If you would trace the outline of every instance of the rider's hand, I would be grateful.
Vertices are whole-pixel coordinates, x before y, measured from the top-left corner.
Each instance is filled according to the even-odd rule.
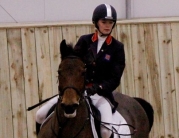
[[[91,85],[93,86],[87,88],[86,91],[87,89],[87,94],[89,95],[93,95],[100,92],[101,90],[100,86],[96,84]]]

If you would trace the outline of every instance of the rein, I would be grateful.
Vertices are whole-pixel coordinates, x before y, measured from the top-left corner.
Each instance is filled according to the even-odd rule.
[[[135,134],[137,130],[136,129],[135,127],[129,124],[116,124],[104,122],[100,120],[97,118],[96,117],[89,109],[90,114],[95,118],[93,119],[96,119],[99,123],[100,121],[100,125],[102,125],[107,129],[111,131],[113,133],[117,134],[119,136],[130,136]],[[103,124],[118,126],[127,126],[133,129],[133,133],[129,134],[120,134],[116,132],[115,132],[111,129],[110,129]],[[89,98],[89,96],[85,96],[85,98],[83,98],[89,100],[86,98]],[[91,108],[89,106],[86,107]]]

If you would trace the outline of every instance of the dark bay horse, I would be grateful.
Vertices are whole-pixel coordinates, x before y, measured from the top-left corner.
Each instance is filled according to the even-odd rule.
[[[85,66],[81,59],[85,55],[79,55],[76,53],[71,45],[67,45],[64,39],[60,45],[61,58],[62,60],[58,70],[59,90],[59,99],[54,110],[54,113],[49,116],[46,121],[42,126],[38,136],[38,138],[94,138],[92,131],[92,127],[90,121],[90,114],[89,107],[86,101],[84,96],[85,84]],[[153,110],[151,105],[143,99],[130,97],[117,92],[114,92],[115,99],[119,104],[117,109],[120,113],[125,119],[129,125],[134,127],[130,127],[132,136],[130,138],[148,138],[150,130],[153,124]],[[135,133],[133,132],[135,127]]]

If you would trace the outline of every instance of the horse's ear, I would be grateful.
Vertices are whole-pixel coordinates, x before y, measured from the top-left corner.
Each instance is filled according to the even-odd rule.
[[[60,43],[60,48],[61,58],[62,60],[66,57],[73,54],[73,48],[71,44],[68,44],[67,46],[66,41],[65,39],[61,41],[63,42]]]
[[[65,51],[67,47],[65,38],[64,40],[61,41],[60,46],[60,51],[61,55],[62,53],[66,53],[62,51]]]

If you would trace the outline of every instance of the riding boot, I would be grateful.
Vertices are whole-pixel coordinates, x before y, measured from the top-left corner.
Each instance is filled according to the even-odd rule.
[[[40,130],[41,124],[40,124],[36,122],[36,134],[37,136]]]
[[[112,133],[110,137],[110,138],[114,138],[114,133]]]

